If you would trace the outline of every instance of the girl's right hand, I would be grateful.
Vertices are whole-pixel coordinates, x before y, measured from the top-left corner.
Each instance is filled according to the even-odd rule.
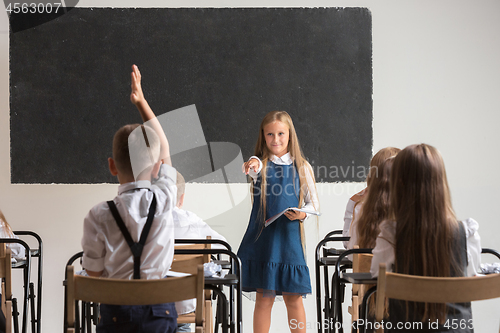
[[[254,169],[253,170],[256,174],[258,169],[260,165],[260,164],[258,160],[254,158],[251,158],[251,159],[243,164],[243,170],[246,175],[248,175],[250,169]]]

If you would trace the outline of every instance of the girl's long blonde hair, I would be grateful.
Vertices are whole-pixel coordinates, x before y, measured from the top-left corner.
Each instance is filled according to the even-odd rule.
[[[459,263],[460,253],[466,249],[456,248],[459,226],[453,211],[444,163],[441,155],[437,149],[429,145],[420,144],[410,146],[401,151],[395,158],[391,178],[391,201],[390,216],[396,223],[395,250],[395,271],[399,273],[426,276],[447,277],[453,274],[463,275],[464,263]],[[446,304],[415,303],[414,312],[415,319],[420,317],[422,321],[429,319],[434,322],[437,318],[442,322],[446,316]]]
[[[260,195],[261,199],[260,206],[260,215],[262,218],[262,227],[263,229],[266,216],[266,187],[267,183],[266,174],[266,168],[271,154],[268,149],[266,143],[264,129],[267,125],[277,121],[279,121],[286,125],[289,130],[289,134],[288,151],[294,160],[294,163],[299,175],[300,190],[299,195],[299,208],[302,207],[306,192],[313,193],[308,187],[306,176],[306,172],[308,172],[314,182],[314,174],[312,168],[306,160],[302,152],[296,132],[290,115],[285,111],[271,111],[263,119],[260,125],[258,139],[254,151],[254,155],[260,158],[262,162]],[[304,239],[303,225],[301,222],[301,236],[303,249],[305,244]],[[253,192],[253,182],[252,184],[252,194]],[[316,211],[319,207],[315,207]]]

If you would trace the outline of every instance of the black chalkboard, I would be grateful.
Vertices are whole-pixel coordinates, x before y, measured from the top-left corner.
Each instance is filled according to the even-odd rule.
[[[271,110],[286,110],[291,114],[305,155],[313,166],[318,182],[363,181],[366,174],[361,170],[369,164],[372,147],[372,59],[371,14],[367,8],[157,8],[153,9],[109,8],[74,8],[65,14],[40,25],[10,34],[11,183],[93,183],[116,182],[107,169],[107,157],[111,155],[111,143],[114,132],[124,124],[140,122],[140,117],[129,100],[131,64],[137,64],[142,72],[145,95],[157,115],[195,103],[207,142],[232,142],[239,146],[245,160],[252,154],[262,117]]]

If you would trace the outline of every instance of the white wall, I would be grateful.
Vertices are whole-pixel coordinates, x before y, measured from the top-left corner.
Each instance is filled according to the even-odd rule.
[[[168,3],[174,7],[199,6],[230,7],[238,6],[323,7],[345,6],[370,8],[373,20],[373,111],[374,151],[389,145],[401,147],[414,143],[426,142],[440,148],[445,160],[455,208],[459,218],[472,217],[479,221],[483,246],[500,249],[498,238],[500,229],[495,210],[500,198],[498,191],[500,183],[496,168],[500,163],[497,146],[500,141],[498,94],[500,90],[500,2],[496,0],[467,1],[463,0],[392,0],[323,1],[319,0],[230,1],[216,0],[201,1],[173,0]],[[34,230],[42,236],[45,245],[42,332],[58,332],[62,331],[63,293],[62,282],[65,262],[74,253],[80,250],[83,218],[91,206],[100,201],[112,198],[116,192],[116,185],[10,185],[9,83],[8,24],[6,14],[0,13],[0,24],[0,118],[0,207],[16,230]],[[314,249],[318,239],[331,230],[341,228],[344,208],[348,197],[361,188],[363,184],[319,184],[318,188],[323,211],[318,230],[313,222],[308,222],[308,261],[314,274]],[[248,201],[233,210],[208,222],[226,237],[236,250],[245,230],[250,210]],[[498,332],[500,301],[475,304],[476,332]],[[197,203],[209,195],[215,195],[224,189],[219,185],[187,185],[186,208],[197,212]],[[163,6],[164,1],[82,1],[79,6]],[[285,311],[282,303],[276,303],[271,332],[287,332]],[[252,303],[245,300],[244,331],[252,331]],[[316,318],[314,296],[305,300],[308,319],[312,324]]]

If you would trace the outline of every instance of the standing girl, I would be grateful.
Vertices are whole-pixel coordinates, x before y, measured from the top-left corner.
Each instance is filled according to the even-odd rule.
[[[371,272],[373,276],[378,276],[379,265],[382,261],[387,264],[388,271],[406,274],[437,277],[470,276],[476,275],[479,268],[481,248],[477,222],[471,219],[457,221],[451,203],[450,194],[443,160],[437,148],[424,144],[408,146],[395,157],[390,182],[390,206],[389,219],[380,224],[380,231],[373,253]],[[427,322],[439,320],[440,326],[432,332],[470,332],[468,324],[464,329],[452,330],[442,325],[447,321],[470,323],[471,311],[470,303],[452,304],[444,304],[405,302],[390,299],[389,304],[389,319],[395,326],[399,322],[423,322],[423,329],[418,332],[427,332]]]
[[[312,211],[317,210],[318,206],[314,177],[311,167],[302,154],[293,123],[289,114],[283,111],[274,111],[267,114],[261,123],[255,153],[243,166],[244,172],[252,177],[253,206],[248,227],[237,253],[242,262],[242,277],[243,291],[256,292],[256,301],[254,313],[254,332],[269,332],[272,306],[276,295],[282,295],[287,309],[289,326],[292,332],[306,332],[305,312],[302,300],[303,295],[311,293],[311,286],[309,272],[305,259],[305,248],[303,222],[307,217],[306,213],[292,210],[288,211],[268,226],[264,227],[264,221],[290,207],[297,207]]]

